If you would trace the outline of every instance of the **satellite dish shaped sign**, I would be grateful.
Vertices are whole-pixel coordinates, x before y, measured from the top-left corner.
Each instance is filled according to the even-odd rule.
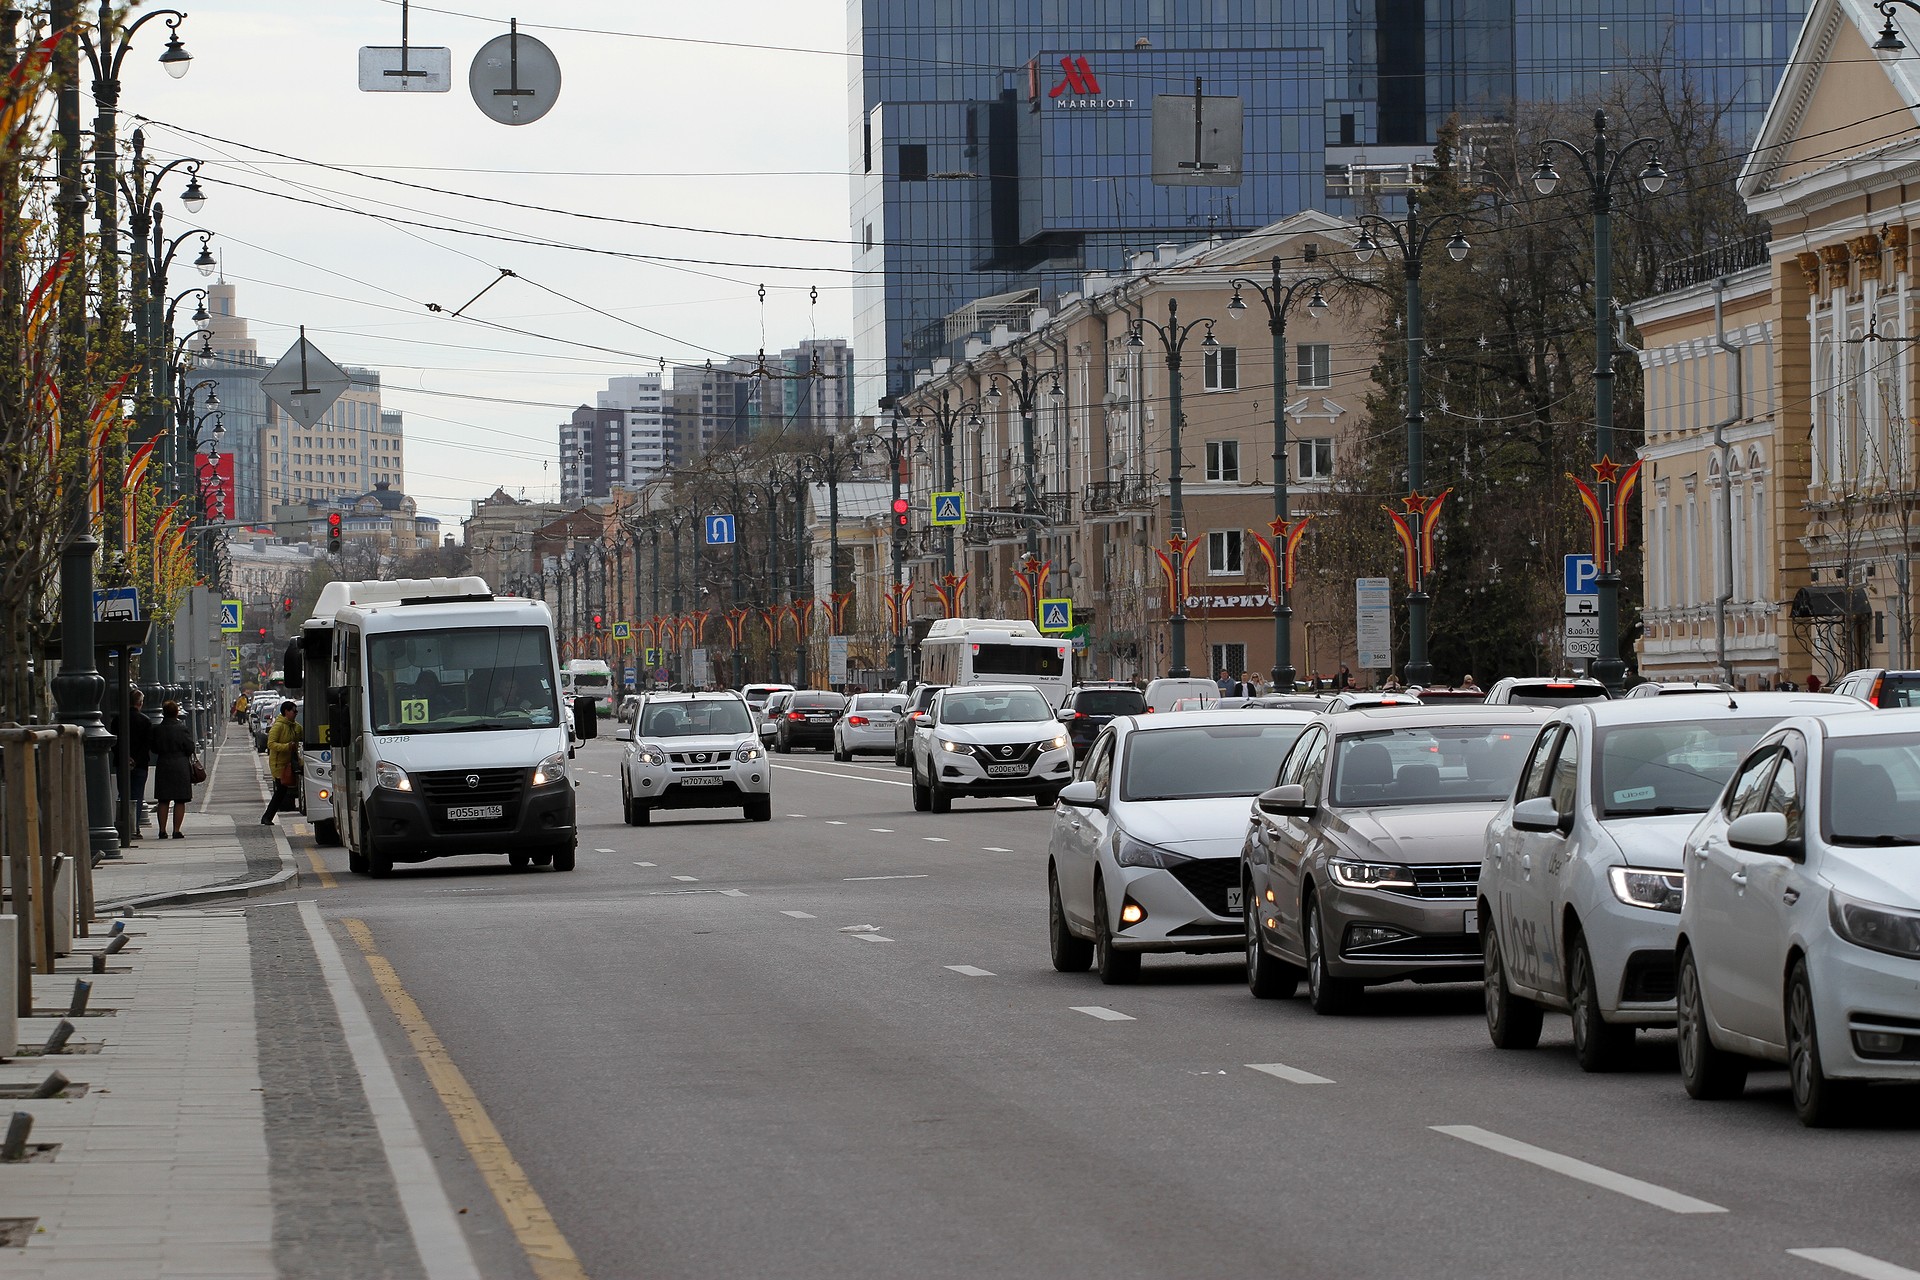
[[[306,340],[302,325],[299,340],[261,380],[262,391],[303,427],[312,428],[349,387],[351,380],[342,369]]]
[[[542,41],[517,33],[517,19],[510,21],[510,33],[490,40],[477,52],[470,67],[469,86],[477,107],[490,118],[505,125],[525,125],[540,119],[553,107],[560,89],[561,73],[557,58]]]

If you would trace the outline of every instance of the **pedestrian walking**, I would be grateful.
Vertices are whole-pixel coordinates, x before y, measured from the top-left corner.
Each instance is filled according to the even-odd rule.
[[[296,789],[299,748],[303,731],[297,719],[297,704],[290,700],[282,702],[280,713],[269,730],[267,755],[269,770],[275,783],[268,806],[260,820],[263,825],[271,825],[280,810],[298,808],[299,798]]]
[[[170,806],[173,839],[184,838],[182,828],[186,804],[192,799],[193,785],[205,777],[197,752],[197,745],[190,729],[181,719],[179,704],[171,699],[163,703],[161,724],[152,730],[152,746],[154,757],[154,793],[157,804],[157,838],[167,839]]]
[[[1473,675],[1469,673],[1465,676],[1463,681],[1459,687],[1460,691],[1477,693],[1482,691],[1475,681]]]
[[[139,688],[132,688],[129,693],[130,716],[124,728],[117,714],[108,725],[115,738],[115,771],[117,777],[119,760],[124,757],[127,761],[128,782],[127,790],[133,804],[135,820],[134,839],[146,824],[145,796],[147,780],[152,759],[152,743],[153,727],[143,710],[144,694]]]
[[[1350,690],[1354,688],[1354,679],[1348,664],[1342,663],[1334,679],[1334,688],[1338,691]]]

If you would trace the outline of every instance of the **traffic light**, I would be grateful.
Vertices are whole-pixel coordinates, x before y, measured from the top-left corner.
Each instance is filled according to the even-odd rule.
[[[333,512],[328,514],[328,553],[338,554],[342,548],[342,515],[338,512]]]
[[[258,635],[264,639],[268,633],[266,627],[263,626],[258,629]]]
[[[283,599],[283,618],[290,620],[292,615],[294,602],[290,596]]]
[[[593,629],[596,633],[603,631],[603,615],[597,612],[592,615],[592,623]]]
[[[904,497],[897,497],[892,500],[892,507],[896,528],[903,530],[908,529],[909,523],[910,501]]]

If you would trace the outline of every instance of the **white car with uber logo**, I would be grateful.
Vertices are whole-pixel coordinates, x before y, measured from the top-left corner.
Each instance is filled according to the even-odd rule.
[[[646,694],[635,713],[632,738],[621,768],[623,811],[627,825],[648,825],[655,810],[740,807],[751,821],[768,821],[771,817],[771,767],[750,708],[736,692],[676,693]]]

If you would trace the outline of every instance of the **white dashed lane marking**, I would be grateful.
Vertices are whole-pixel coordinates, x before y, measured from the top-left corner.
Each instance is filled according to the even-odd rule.
[[[674,875],[671,878],[677,881],[684,882],[697,882],[698,878],[685,875]]]
[[[961,965],[948,965],[944,967],[963,976],[976,977],[996,976],[993,972],[971,965],[959,964]]]
[[[797,919],[813,919],[818,918],[812,914],[803,911],[793,910],[783,910],[780,914]]]
[[[1676,1191],[1470,1125],[1430,1126],[1433,1130],[1586,1183],[1624,1195],[1661,1209],[1680,1214],[1725,1213],[1724,1207],[1688,1196]]]
[[[845,821],[839,820],[824,820],[827,825],[848,825]]]
[[[1333,1080],[1279,1063],[1246,1064],[1248,1068],[1295,1084],[1310,1085],[1333,1084]]]
[[[646,862],[635,862],[634,866],[651,868],[657,865],[651,862]]]
[[[609,848],[599,848],[594,851],[603,854],[613,854],[619,852],[615,849]]]
[[[1920,1272],[1903,1267],[1845,1248],[1788,1249],[1787,1254],[1866,1280],[1920,1280]]]
[[[895,940],[881,935],[868,933],[850,935],[865,942],[891,942]]]
[[[1013,851],[1009,849],[998,847],[983,847],[982,851],[1000,853],[1008,853]]]
[[[929,878],[925,872],[920,874],[907,874],[852,877],[842,878],[847,882],[893,880],[922,878]]]
[[[1136,1020],[1130,1015],[1124,1014],[1110,1008],[1099,1006],[1069,1006],[1072,1011],[1079,1012],[1099,1020],[1110,1021],[1129,1021]]]
[[[879,828],[872,828],[868,831],[875,833],[893,833],[893,829]]]
[[[946,839],[948,838],[927,836],[928,837],[922,837],[923,840],[929,842],[950,842]]]

